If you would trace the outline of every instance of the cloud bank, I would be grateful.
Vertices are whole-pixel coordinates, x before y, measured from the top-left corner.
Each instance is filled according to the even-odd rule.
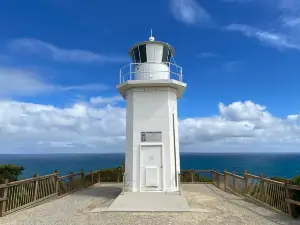
[[[61,48],[49,43],[41,41],[42,40],[23,38],[19,38],[21,39],[16,39],[11,41],[8,45],[8,49],[11,51],[23,54],[27,54],[36,55],[41,57],[47,59],[53,60],[59,62],[65,62],[88,63],[101,64],[112,63],[123,63],[128,62],[129,58],[127,56],[119,55],[107,54],[103,54],[95,53],[90,51],[77,49],[69,49]]]
[[[107,104],[97,105],[102,102],[116,101],[114,97],[110,98],[96,97],[99,101],[81,102],[65,108],[60,108],[49,105],[44,105],[13,101],[0,101],[0,138],[1,146],[0,153],[40,153],[93,152],[99,153],[106,152],[124,152],[125,148],[126,113],[125,109],[116,105]],[[276,118],[263,106],[249,101],[244,102],[234,102],[227,105],[219,103],[219,114],[214,116],[195,118],[186,118],[179,121],[181,152],[188,152],[270,152],[298,151],[300,140],[300,114],[289,115],[285,118]]]

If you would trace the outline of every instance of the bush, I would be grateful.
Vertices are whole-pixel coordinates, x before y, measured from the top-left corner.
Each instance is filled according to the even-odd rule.
[[[295,185],[300,185],[300,175],[295,176],[292,180],[292,184]]]
[[[7,179],[9,179],[9,182],[16,181],[17,181],[18,177],[19,176],[21,175],[23,170],[24,170],[24,167],[22,166],[13,165],[9,164],[3,164],[5,165],[0,165],[0,180]]]
[[[284,182],[286,180],[284,178],[276,177],[272,177],[269,179],[280,182]]]

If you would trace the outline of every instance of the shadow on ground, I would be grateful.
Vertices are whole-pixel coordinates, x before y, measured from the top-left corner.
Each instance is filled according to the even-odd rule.
[[[79,191],[72,193],[75,195],[79,195],[95,197],[99,197],[109,199],[114,199],[122,192],[122,188],[118,186],[96,186],[94,187],[93,187]]]

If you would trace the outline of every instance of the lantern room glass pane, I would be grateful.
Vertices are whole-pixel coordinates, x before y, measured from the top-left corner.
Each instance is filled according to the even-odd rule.
[[[163,51],[162,63],[163,62],[170,62],[171,54],[171,52],[169,48],[167,47],[169,46],[164,46]]]
[[[139,48],[141,60],[141,63],[143,63],[147,62],[147,56],[146,45],[144,44],[145,45],[140,45]]]
[[[133,54],[132,54],[134,57],[133,61],[136,63],[140,63],[140,55],[138,50],[138,46],[137,48],[133,49]]]

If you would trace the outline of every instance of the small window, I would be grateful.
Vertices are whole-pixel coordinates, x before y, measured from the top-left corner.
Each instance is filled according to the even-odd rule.
[[[141,142],[161,142],[162,140],[162,132],[141,132]]]
[[[141,61],[141,63],[143,63],[147,62],[147,56],[146,45],[144,44],[145,45],[141,45],[139,46]]]
[[[169,48],[170,47],[164,46],[163,51],[162,63],[163,62],[170,62],[171,54],[172,54]]]
[[[133,54],[132,54],[134,57],[134,62],[136,63],[140,63],[140,56],[139,51],[137,46],[133,51]]]

